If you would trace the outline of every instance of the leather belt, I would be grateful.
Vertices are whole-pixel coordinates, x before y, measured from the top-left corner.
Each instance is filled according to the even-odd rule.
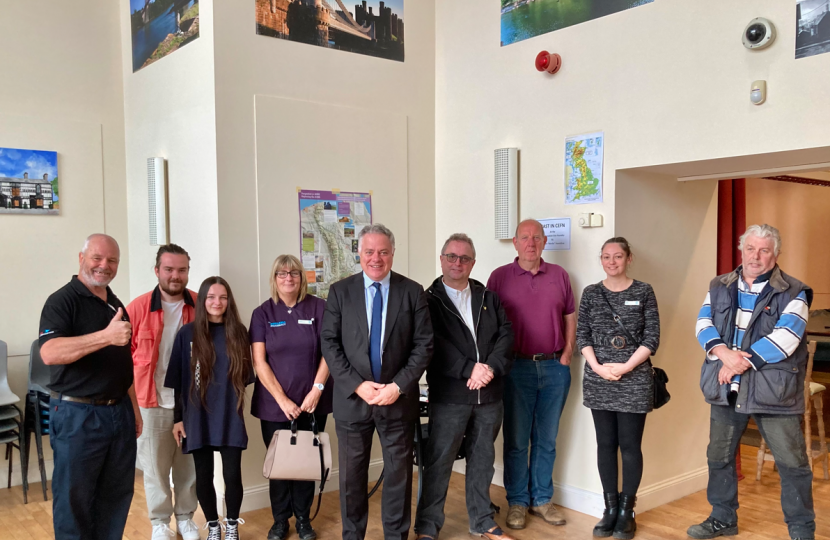
[[[78,397],[74,397],[60,394],[52,391],[50,393],[50,397],[56,399],[64,401],[84,404],[98,406],[113,406],[119,404],[123,398],[117,399],[111,399],[107,400],[103,399],[97,399]]]
[[[554,360],[561,357],[562,351],[552,353],[548,354],[538,354],[528,355],[520,353],[514,353],[514,358],[519,359],[528,359],[536,362],[541,361]]]

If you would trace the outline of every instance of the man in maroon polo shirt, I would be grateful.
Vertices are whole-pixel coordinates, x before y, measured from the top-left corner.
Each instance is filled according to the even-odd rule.
[[[537,220],[525,220],[518,225],[513,242],[518,254],[513,263],[494,269],[486,285],[499,296],[515,334],[513,367],[505,379],[504,394],[504,480],[509,507],[506,525],[514,529],[524,529],[527,511],[551,524],[562,525],[566,522],[564,516],[552,503],[553,488],[552,472],[556,455],[556,440],[560,418],[569,390],[571,379],[569,364],[575,344],[576,321],[574,297],[567,272],[559,266],[542,261],[542,253],[546,240],[542,226]]]

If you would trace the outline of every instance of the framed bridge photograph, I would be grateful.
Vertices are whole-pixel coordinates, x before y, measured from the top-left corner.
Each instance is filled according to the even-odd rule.
[[[350,10],[342,0],[256,0],[256,33],[261,35],[403,62],[404,58],[404,27],[403,0],[345,0],[352,4]]]
[[[53,151],[30,150],[7,148],[0,148],[0,214],[58,215],[60,211],[57,165],[57,153]]]

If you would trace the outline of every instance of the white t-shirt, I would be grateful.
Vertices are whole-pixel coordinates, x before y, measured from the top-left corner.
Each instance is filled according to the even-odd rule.
[[[173,303],[162,302],[164,322],[164,326],[159,347],[158,361],[154,377],[159,408],[173,409],[175,405],[174,389],[164,387],[164,383],[176,334],[182,326],[184,300]]]

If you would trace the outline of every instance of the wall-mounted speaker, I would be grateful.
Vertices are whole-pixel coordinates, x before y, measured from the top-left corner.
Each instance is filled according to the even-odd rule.
[[[149,215],[149,231],[150,245],[157,246],[169,243],[167,221],[167,197],[165,167],[165,159],[156,157],[148,158],[147,165],[148,189]]]
[[[495,239],[512,239],[518,223],[518,148],[504,148],[495,150]]]

